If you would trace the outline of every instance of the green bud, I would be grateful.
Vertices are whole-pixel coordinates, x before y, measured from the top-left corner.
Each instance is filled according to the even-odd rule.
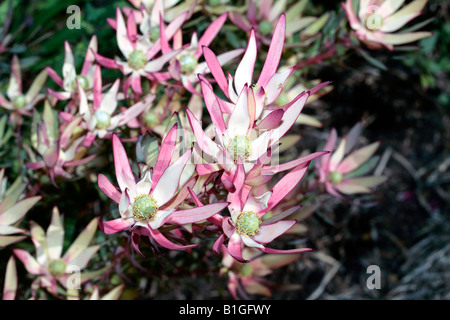
[[[19,109],[23,108],[26,104],[26,99],[24,95],[20,95],[15,97],[14,96],[13,102],[14,108],[15,106],[18,110]]]
[[[178,60],[180,64],[181,68],[181,72],[185,74],[190,74],[193,72],[194,72],[198,65],[198,60],[191,54],[183,54]]]
[[[111,122],[111,118],[109,114],[104,111],[100,110],[99,110],[95,113],[95,117],[97,121],[96,126],[99,129],[105,129],[109,127]]]
[[[238,158],[241,157],[242,161],[247,160],[250,155],[250,139],[246,136],[244,136],[240,135],[233,138],[227,147],[227,150],[230,156],[234,161],[235,162],[237,162]]]
[[[152,128],[157,125],[159,124],[159,119],[157,115],[153,112],[147,112],[143,114],[143,118],[142,119],[144,123],[147,128]]]
[[[334,184],[339,184],[343,179],[343,174],[337,171],[332,171],[334,172],[330,172],[329,176],[329,180]]]
[[[49,270],[52,275],[59,276],[65,273],[66,269],[66,263],[61,259],[56,259],[52,261],[51,261],[48,268],[49,268]]]
[[[261,220],[259,216],[255,213],[251,211],[243,211],[239,216],[236,222],[235,226],[238,233],[242,235],[254,236],[260,229]]]

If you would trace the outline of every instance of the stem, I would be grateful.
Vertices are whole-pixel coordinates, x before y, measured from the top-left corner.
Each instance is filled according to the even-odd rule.
[[[296,65],[296,68],[302,68],[310,65],[317,64],[331,57],[335,54],[337,50],[336,49],[337,44],[341,45],[345,48],[351,48],[351,42],[349,37],[348,36],[344,39],[340,39],[339,43],[335,43],[329,44],[327,45],[328,49],[324,52],[314,57],[309,58],[305,61],[301,62]]]
[[[296,68],[303,68],[310,65],[319,63],[326,59],[330,58],[332,56],[336,53],[336,46],[333,46],[323,53],[319,55],[308,59],[296,65]]]

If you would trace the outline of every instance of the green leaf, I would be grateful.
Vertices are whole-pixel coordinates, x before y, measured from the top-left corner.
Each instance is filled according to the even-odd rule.
[[[402,29],[402,33],[407,33],[416,31],[421,29],[427,25],[432,22],[436,19],[435,17],[431,17],[431,18],[425,20],[425,21],[415,24],[415,25],[403,30]]]
[[[429,37],[424,38],[419,41],[419,44],[422,48],[422,52],[426,54],[428,54],[432,53],[436,46],[438,39],[439,34],[435,33]]]
[[[330,16],[330,12],[326,12],[318,19],[316,21],[303,31],[301,33],[301,37],[305,36],[306,37],[312,36],[320,32],[327,22]]]
[[[367,53],[362,50],[357,50],[360,55],[367,61],[374,66],[384,71],[387,71],[387,68],[383,63],[376,59],[371,56]]]

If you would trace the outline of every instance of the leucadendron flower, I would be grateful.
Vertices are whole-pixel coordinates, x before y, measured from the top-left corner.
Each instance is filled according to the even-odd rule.
[[[255,248],[265,253],[282,254],[298,253],[312,251],[308,248],[298,248],[282,250],[269,248],[267,244],[271,243],[274,239],[282,235],[296,224],[296,220],[286,220],[284,219],[296,211],[300,207],[294,207],[274,216],[264,219],[266,214],[283,200],[285,196],[289,194],[304,176],[308,168],[310,161],[297,166],[288,173],[273,186],[270,191],[260,195],[253,194],[252,189],[245,185],[245,173],[242,164],[239,165],[234,181],[235,191],[228,193],[228,196],[230,217],[223,217],[222,222],[223,234],[219,236],[214,245],[216,251],[227,241],[226,247],[230,255],[239,262],[249,262],[242,256],[242,251],[244,247],[248,247]]]
[[[116,37],[118,46],[122,54],[126,60],[124,61],[118,57],[114,59],[107,58],[102,56],[97,53],[94,53],[96,59],[99,64],[105,67],[115,69],[120,69],[127,78],[124,82],[123,92],[127,93],[129,87],[138,95],[143,95],[141,77],[152,79],[151,74],[159,72],[164,67],[166,63],[176,55],[179,51],[173,51],[169,53],[156,57],[161,50],[161,41],[159,39],[152,45],[145,39],[138,35],[136,23],[132,14],[128,16],[127,25],[119,7],[116,8]],[[170,39],[181,26],[184,21],[186,15],[182,15],[177,21],[167,27],[166,32],[166,36]]]
[[[279,284],[264,277],[271,274],[277,269],[287,265],[300,258],[302,254],[287,254],[283,255],[269,254],[263,254],[257,249],[245,247],[243,250],[243,255],[250,262],[244,263],[236,261],[228,252],[224,246],[222,246],[222,252],[223,256],[222,261],[223,266],[220,271],[220,275],[228,275],[227,286],[232,296],[235,300],[244,299],[250,299],[249,295],[260,295],[268,298],[272,298],[272,290],[292,290],[301,288],[296,284],[285,285]]]
[[[315,167],[318,174],[318,182],[323,185],[328,193],[339,198],[343,198],[343,195],[349,195],[361,193],[371,193],[371,189],[386,181],[387,177],[374,175],[366,176],[374,167],[377,163],[377,158],[373,157],[380,144],[379,141],[370,144],[355,150],[362,128],[360,121],[341,140],[336,148],[337,138],[337,131],[333,128],[323,150],[332,152],[323,156],[315,162]]]
[[[56,185],[55,177],[61,177],[65,179],[70,179],[74,177],[74,172],[76,167],[86,164],[96,156],[95,154],[84,157],[87,151],[83,144],[85,136],[77,136],[77,129],[82,119],[81,116],[75,118],[68,122],[63,121],[60,125],[56,111],[51,107],[49,102],[46,100],[42,115],[35,110],[33,117],[31,144],[34,151],[27,147],[27,151],[31,161],[25,164],[28,169],[37,170],[44,169],[48,174],[52,182]]]
[[[212,51],[208,47],[203,49],[205,59],[216,82],[229,101],[224,100],[214,94],[212,86],[205,77],[199,76],[202,84],[202,90],[206,105],[216,128],[223,113],[233,114],[235,108],[238,108],[238,101],[243,93],[249,97],[248,105],[251,123],[250,127],[260,134],[269,130],[273,130],[269,145],[271,146],[281,138],[297,120],[308,98],[330,83],[325,82],[314,87],[307,91],[301,92],[295,97],[280,107],[274,104],[281,94],[287,81],[294,71],[296,67],[284,68],[282,72],[277,72],[283,50],[286,28],[286,18],[284,14],[279,18],[274,30],[267,56],[257,82],[253,84],[253,73],[257,58],[257,44],[254,30],[251,31],[249,41],[245,53],[238,66],[233,77],[229,74],[227,80],[218,60]],[[218,105],[214,106],[216,99]]]
[[[160,148],[156,163],[152,170],[146,170],[137,182],[131,170],[130,164],[124,148],[117,135],[112,135],[114,161],[119,190],[101,173],[98,177],[98,186],[107,196],[117,203],[121,218],[109,221],[99,220],[102,231],[107,234],[111,234],[124,230],[129,230],[135,235],[143,235],[151,237],[160,245],[165,248],[178,250],[191,248],[198,245],[182,245],[176,244],[167,239],[159,229],[165,224],[179,226],[196,223],[205,220],[225,208],[229,203],[214,203],[188,209],[180,210],[170,204],[181,202],[175,199],[181,194],[179,190],[191,176],[183,176],[187,164],[190,159],[192,150],[187,150],[172,162],[177,140],[177,126],[175,125],[167,134]],[[139,251],[137,243],[133,242],[134,248]],[[184,193],[185,198],[189,193]]]
[[[173,32],[181,34],[180,26],[186,21],[191,14],[192,8],[186,7],[186,10],[175,10],[178,12],[174,15],[172,15],[171,19],[167,19],[166,10],[170,8],[170,0],[157,0],[148,2],[148,6],[143,4],[139,5],[137,10],[127,7],[122,7],[121,9],[126,17],[133,16],[128,22],[135,28],[137,25],[141,34],[137,34],[139,40],[147,43],[150,47],[154,45],[159,46],[159,39],[161,35],[160,24],[165,22],[169,23],[167,27],[170,30],[166,30],[168,38],[171,38]],[[110,18],[106,19],[113,29],[117,30],[117,20]]]
[[[256,83],[253,82],[253,77],[254,69],[257,57],[257,45],[255,31],[251,31],[246,50],[235,72],[234,77],[229,74],[227,79],[217,58],[211,49],[204,47],[203,52],[204,56],[212,75],[223,92],[230,102],[219,99],[221,111],[231,113],[241,93],[245,86],[251,88],[254,93],[256,101],[255,119],[259,119],[265,105],[269,105],[276,100],[283,89],[283,85],[289,77],[294,72],[295,67],[290,68],[281,73],[276,73],[280,61],[285,39],[286,25],[286,18],[284,14],[279,18],[274,30],[268,52],[262,70]]]
[[[198,74],[204,75],[211,72],[210,71],[206,62],[199,62],[199,60],[203,54],[203,46],[208,47],[217,36],[225,22],[228,14],[224,13],[213,21],[207,28],[199,40],[196,32],[194,32],[191,38],[191,43],[183,45],[182,40],[174,41],[173,50],[177,50],[180,52],[170,62],[168,70],[169,75],[174,79],[181,82],[184,87],[193,94],[200,94],[194,86],[198,81]],[[236,49],[221,54],[217,57],[218,63],[222,66],[243,53],[244,49]],[[166,43],[162,47],[163,52],[167,53],[172,51],[165,37],[162,38],[162,43]]]
[[[100,66],[96,67],[96,76],[94,77],[93,100],[91,104],[88,99],[86,93],[80,84],[78,84],[79,105],[77,114],[73,115],[66,112],[61,112],[60,115],[64,120],[70,122],[81,116],[82,120],[78,126],[86,131],[83,143],[85,147],[89,147],[97,137],[101,139],[107,138],[110,139],[113,132],[120,127],[126,124],[138,116],[153,102],[155,95],[151,94],[144,97],[138,102],[128,108],[124,108],[118,110],[119,89],[120,79],[116,80],[107,93],[102,94],[102,83],[100,71]]]
[[[228,191],[232,191],[234,178],[238,164],[241,163],[248,177],[246,182],[253,185],[267,182],[276,173],[294,168],[300,164],[322,155],[321,151],[286,163],[280,164],[272,153],[276,153],[279,141],[296,121],[310,93],[306,91],[297,97],[283,109],[273,110],[262,122],[255,123],[257,99],[252,89],[245,84],[241,93],[231,114],[226,121],[219,107],[219,103],[210,86],[206,81],[201,81],[206,106],[210,114],[214,127],[211,131],[216,134],[212,136],[207,134],[203,129],[200,122],[189,109],[185,110],[195,138],[196,154],[200,156],[196,166],[198,175],[204,175],[224,169],[220,179]]]
[[[78,75],[77,73],[75,63],[75,59],[68,41],[65,41],[64,45],[65,51],[65,57],[62,72],[62,79],[55,70],[48,66],[46,68],[47,73],[54,81],[57,85],[63,89],[63,91],[57,91],[47,88],[47,92],[52,96],[59,100],[67,100],[76,96],[77,92],[77,83],[81,85],[86,92],[89,92],[88,97],[92,98],[91,91],[93,87],[95,68],[95,54],[98,48],[97,39],[94,34],[89,43],[81,71]]]
[[[213,158],[214,162],[209,165],[218,165],[226,170],[226,172],[233,173],[235,172],[238,161],[242,162],[247,173],[262,155],[267,152],[272,132],[268,131],[260,134],[255,130],[253,130],[253,122],[250,107],[255,105],[252,89],[245,86],[240,95],[235,107],[226,125],[221,114],[216,111],[217,117],[214,117],[215,128],[216,132],[215,140],[210,139],[203,130],[199,121],[190,110],[186,110],[189,121],[198,145],[205,154]]]
[[[11,113],[11,119],[14,120],[20,119],[23,115],[31,117],[34,106],[46,96],[40,92],[47,78],[47,74],[45,70],[41,71],[35,78],[27,92],[24,93],[22,85],[22,76],[20,62],[18,56],[14,54],[11,64],[11,74],[9,84],[6,93],[8,100],[0,93],[0,105]]]
[[[36,277],[31,288],[36,288],[41,287],[47,289],[53,295],[58,296],[58,283],[66,290],[71,288],[74,284],[81,284],[103,273],[106,269],[102,269],[90,272],[80,272],[87,267],[90,260],[97,252],[100,248],[100,245],[89,245],[93,238],[97,229],[97,219],[92,220],[72,243],[63,255],[64,236],[65,232],[62,218],[57,207],[53,207],[51,222],[46,233],[43,228],[33,221],[30,221],[30,230],[31,236],[35,249],[36,257],[33,257],[28,251],[21,249],[14,249],[13,251],[16,257],[21,261],[28,272]],[[32,297],[37,293],[32,289]],[[78,275],[79,279],[72,279]]]
[[[7,178],[4,176],[5,168],[0,169],[0,249],[17,242],[24,240],[28,235],[27,230],[18,227],[18,225],[23,219],[27,213],[41,198],[41,196],[35,196],[27,198],[23,198],[23,193],[27,185],[20,176],[14,181],[9,188],[6,188]]]
[[[360,0],[358,8],[354,12],[354,4],[352,0],[348,0],[341,4],[345,11],[351,27],[355,32],[356,36],[370,48],[375,49],[379,49],[384,47],[392,51],[396,45],[401,45],[413,42],[431,36],[432,33],[423,31],[411,32],[402,32],[401,29],[409,22],[421,14],[421,12],[428,0],[415,0],[402,7],[404,0]]]

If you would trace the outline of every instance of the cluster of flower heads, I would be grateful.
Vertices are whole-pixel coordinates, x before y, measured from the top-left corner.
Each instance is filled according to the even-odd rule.
[[[115,219],[94,218],[63,255],[64,229],[59,209],[54,207],[50,225],[46,232],[38,224],[30,221],[30,231],[17,227],[27,212],[41,199],[40,195],[24,196],[25,184],[20,178],[6,190],[5,169],[0,170],[1,192],[0,215],[0,247],[6,247],[30,237],[34,245],[36,258],[24,249],[14,249],[14,254],[35,278],[32,287],[32,297],[41,286],[57,297],[59,283],[71,298],[78,295],[69,285],[73,267],[84,270],[101,245],[90,245],[97,228],[107,235],[118,233],[128,236],[133,250],[143,256],[140,246],[143,242],[151,246],[171,250],[191,250],[199,245],[188,241],[203,231],[216,235],[211,250],[223,257],[221,274],[228,276],[228,286],[234,298],[255,294],[270,296],[273,284],[263,278],[276,268],[289,264],[311,249],[273,243],[283,235],[299,235],[302,229],[296,218],[301,209],[300,202],[306,192],[326,193],[343,201],[358,193],[370,193],[374,187],[385,181],[385,176],[370,175],[378,160],[374,155],[379,145],[379,141],[355,150],[363,127],[359,122],[339,142],[336,129],[331,130],[328,140],[315,151],[287,161],[280,155],[297,141],[287,134],[299,122],[320,128],[321,123],[314,118],[301,114],[305,104],[329,90],[330,82],[318,82],[308,89],[289,81],[297,66],[280,66],[285,45],[292,47],[290,38],[298,32],[305,43],[314,37],[327,21],[328,14],[318,18],[303,16],[304,0],[287,9],[285,1],[250,1],[245,13],[224,1],[184,1],[151,1],[130,1],[136,8],[117,8],[115,18],[107,21],[115,31],[120,56],[110,57],[99,55],[97,36],[92,37],[86,52],[82,68],[78,73],[70,44],[64,43],[65,57],[61,75],[49,66],[37,76],[27,93],[23,94],[19,59],[14,55],[7,99],[0,95],[0,105],[10,112],[13,123],[20,126],[22,117],[32,117],[30,145],[25,148],[28,156],[26,167],[49,178],[54,185],[84,175],[85,167],[98,155],[92,150],[111,140],[115,182],[108,179],[112,172],[100,171],[96,178],[99,189],[116,204],[119,214]],[[343,5],[355,34],[372,47],[381,44],[388,48],[424,37],[426,33],[391,34],[417,15],[425,3],[417,0],[395,13],[403,1],[386,1],[378,8],[383,21],[378,31],[367,27],[367,11],[372,2],[361,1],[359,15],[354,15],[351,0]],[[211,47],[228,18],[237,26],[249,34],[246,48],[217,53]],[[183,26],[200,7],[215,17],[202,34],[183,35]],[[14,299],[17,285],[14,257],[8,263],[3,299]],[[123,75],[111,84],[103,84],[101,68],[118,69]],[[81,283],[85,283],[104,272],[106,268],[81,273]],[[46,94],[40,93],[48,75],[62,91],[46,88]],[[123,287],[118,286],[103,298],[118,298]],[[136,158],[126,153],[125,142],[135,145]],[[98,287],[92,287],[90,299],[99,299]],[[260,70],[256,70],[258,56],[265,57]],[[43,99],[43,113],[34,108]],[[225,73],[225,67],[235,71]],[[56,108],[64,103],[62,111]]]

